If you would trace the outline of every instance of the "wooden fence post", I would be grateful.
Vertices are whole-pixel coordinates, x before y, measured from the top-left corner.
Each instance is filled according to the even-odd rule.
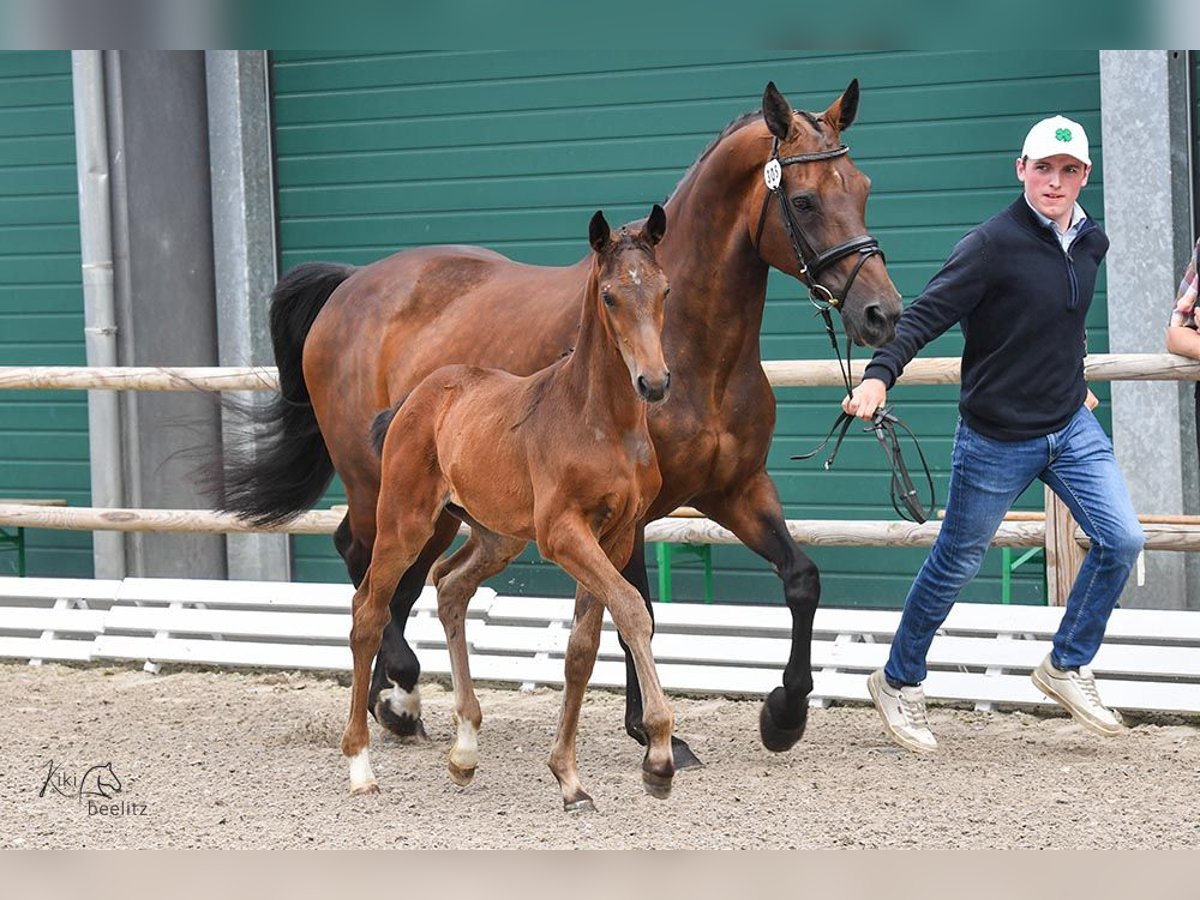
[[[1046,580],[1049,606],[1064,607],[1086,552],[1075,540],[1076,523],[1067,507],[1047,486],[1044,499],[1046,516],[1045,538]]]

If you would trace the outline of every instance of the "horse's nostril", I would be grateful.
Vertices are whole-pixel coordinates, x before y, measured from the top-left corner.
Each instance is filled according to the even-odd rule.
[[[882,327],[887,324],[887,318],[879,304],[871,304],[866,308],[865,313],[866,320],[870,325]]]
[[[650,388],[649,383],[644,375],[639,375],[636,380],[636,383],[639,394],[644,398],[649,398]]]

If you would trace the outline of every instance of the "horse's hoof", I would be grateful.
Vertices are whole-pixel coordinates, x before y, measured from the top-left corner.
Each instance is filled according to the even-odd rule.
[[[675,770],[704,767],[703,763],[694,753],[686,742],[673,736],[672,741],[672,752]]]
[[[760,712],[760,735],[763,746],[773,752],[783,752],[789,750],[800,740],[804,733],[807,719],[807,704],[800,707],[799,724],[793,727],[786,727],[778,723],[779,713],[772,706],[781,707],[786,699],[786,690],[781,686],[775,688],[764,702]]]
[[[476,767],[464,768],[458,766],[452,761],[448,763],[448,770],[451,778],[457,786],[464,787],[470,784],[474,777],[476,771]]]
[[[379,793],[380,789],[377,781],[373,780],[364,784],[352,787],[351,792],[351,796],[362,796]]]
[[[406,742],[415,743],[428,743],[429,739],[421,718],[413,716],[407,713],[399,713],[395,711],[385,697],[381,695],[376,701],[373,708],[376,720],[395,736]]]
[[[651,796],[657,799],[663,800],[668,798],[670,794],[672,785],[672,777],[660,775],[649,771],[643,770],[643,782],[646,792]]]
[[[564,810],[568,813],[592,813],[596,812],[596,808],[591,797],[581,792],[580,798],[570,801],[564,800]]]

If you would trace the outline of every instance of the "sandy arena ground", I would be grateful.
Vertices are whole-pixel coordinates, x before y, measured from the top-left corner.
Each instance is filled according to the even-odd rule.
[[[463,790],[446,776],[452,695],[439,683],[422,685],[430,743],[405,746],[372,724],[374,767],[383,789],[379,795],[352,799],[338,744],[348,705],[348,688],[336,679],[289,673],[174,671],[156,677],[131,668],[0,667],[0,847],[47,847],[796,848],[865,847],[946,848],[1200,848],[1200,729],[1194,721],[1142,721],[1121,739],[1097,739],[1062,716],[935,707],[930,718],[943,749],[934,757],[914,757],[886,741],[873,708],[852,706],[813,711],[805,740],[782,756],[764,751],[757,738],[758,701],[674,698],[678,729],[708,765],[678,774],[669,800],[653,800],[640,788],[640,751],[620,730],[623,699],[614,693],[590,691],[579,736],[581,774],[599,809],[594,814],[564,814],[556,784],[545,765],[560,701],[555,690],[480,689],[484,718],[479,775]],[[106,804],[120,815],[101,814],[76,795],[97,783],[87,769],[109,762],[122,787]]]

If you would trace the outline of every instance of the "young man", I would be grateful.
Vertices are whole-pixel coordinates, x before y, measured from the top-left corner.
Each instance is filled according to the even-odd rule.
[[[1037,478],[1064,500],[1091,540],[1050,653],[1031,676],[1037,688],[1066,708],[1086,729],[1112,736],[1124,729],[1119,715],[1102,704],[1089,665],[1098,650],[1109,618],[1145,540],[1108,438],[1085,403],[1089,393],[1083,377],[1085,319],[1108,239],[1076,201],[1091,171],[1087,137],[1080,124],[1057,115],[1039,122],[1029,131],[1015,169],[1025,191],[1010,206],[966,234],[920,296],[903,311],[894,341],[875,353],[860,384],[842,404],[846,412],[869,420],[905,366],[922,347],[960,321],[964,332],[960,408],[945,517],[936,542],[910,589],[886,666],[869,677],[868,688],[891,738],[910,751],[933,752],[938,745],[928,725],[922,688],[929,646],[962,589],[978,572],[993,535],[1014,501]]]

